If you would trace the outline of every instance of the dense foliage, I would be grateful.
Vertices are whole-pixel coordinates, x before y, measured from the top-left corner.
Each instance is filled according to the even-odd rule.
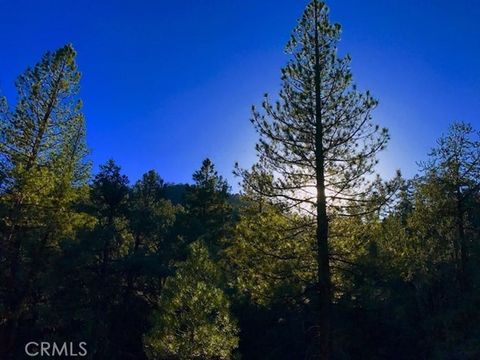
[[[276,103],[266,98],[260,111],[254,108],[252,121],[259,135],[257,163],[250,170],[236,169],[242,180],[242,191],[235,195],[208,158],[193,175],[191,185],[166,183],[153,169],[132,185],[112,159],[92,177],[86,151],[84,120],[78,95],[80,76],[71,44],[47,54],[17,79],[18,101],[13,107],[0,97],[0,359],[22,359],[27,341],[86,342],[90,359],[479,359],[480,354],[480,133],[467,123],[455,122],[419,164],[418,175],[410,179],[381,180],[374,172],[377,152],[385,147],[389,133],[372,122],[371,112],[377,103],[368,92],[359,92],[353,82],[348,58],[336,55],[341,26],[329,22],[326,4],[313,0],[300,20],[286,49],[291,59],[282,71],[282,88]]]

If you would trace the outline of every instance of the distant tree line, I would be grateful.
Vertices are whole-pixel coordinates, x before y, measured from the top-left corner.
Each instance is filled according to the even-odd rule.
[[[387,146],[389,132],[374,123],[371,114],[378,103],[369,92],[360,92],[352,80],[349,56],[339,57],[337,50],[341,25],[330,23],[325,3],[311,0],[285,48],[290,58],[281,73],[282,88],[275,101],[266,96],[260,109],[253,107],[252,122],[258,134],[257,161],[250,169],[235,168],[243,189],[236,195],[208,158],[193,175],[193,184],[168,184],[153,169],[132,185],[112,159],[92,177],[85,137],[85,125],[79,93],[80,76],[71,44],[45,54],[35,66],[26,70],[16,81],[18,99],[13,106],[0,97],[0,359],[24,359],[24,346],[28,341],[86,342],[90,359],[479,359],[480,351],[480,133],[469,124],[456,121],[438,140],[411,180],[400,175],[386,181],[374,172],[378,153]]]

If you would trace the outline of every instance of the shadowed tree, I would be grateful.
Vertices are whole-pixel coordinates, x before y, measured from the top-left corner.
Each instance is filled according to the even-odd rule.
[[[187,189],[186,197],[186,209],[188,217],[187,236],[190,241],[194,241],[201,237],[213,255],[222,247],[222,242],[226,237],[231,220],[232,209],[228,201],[229,195],[229,187],[226,181],[217,172],[213,163],[208,158],[203,161],[200,169],[193,174],[194,185]]]
[[[121,261],[127,254],[133,243],[133,239],[128,227],[128,197],[129,193],[128,178],[120,173],[120,167],[115,164],[112,159],[100,167],[100,172],[96,175],[92,185],[90,198],[92,205],[93,214],[98,221],[86,240],[90,243],[91,253],[91,266],[94,272],[90,286],[94,290],[95,298],[90,300],[90,306],[93,311],[94,318],[91,349],[95,356],[102,357],[110,356],[120,351],[119,346],[114,344],[117,339],[114,335],[116,330],[115,321],[122,293],[121,288],[126,285],[121,272]]]
[[[176,215],[180,210],[180,206],[174,206],[170,201],[165,199],[165,185],[162,178],[155,171],[151,170],[143,175],[142,179],[138,181],[132,188],[130,196],[129,210],[130,226],[135,239],[132,254],[134,256],[138,254],[142,256],[148,253],[161,253],[166,257],[174,257],[175,245],[170,242],[170,229],[174,224]]]
[[[260,109],[253,108],[252,122],[259,136],[256,163],[251,169],[235,168],[242,178],[243,194],[230,194],[230,187],[207,158],[193,175],[194,185],[166,184],[155,171],[149,171],[132,186],[113,161],[106,162],[91,182],[86,154],[84,121],[78,96],[80,75],[75,64],[75,52],[70,44],[43,56],[40,62],[17,79],[18,102],[12,106],[0,95],[0,360],[25,358],[25,343],[32,341],[56,342],[63,349],[86,340],[89,358],[116,359],[320,359],[480,359],[480,133],[467,123],[454,123],[440,139],[414,179],[384,182],[375,174],[376,156],[388,143],[389,133],[374,123],[371,114],[378,102],[367,92],[359,91],[353,82],[348,55],[338,56],[340,25],[330,23],[325,2],[311,0],[285,48],[290,59],[282,70],[282,86],[277,100],[266,97]]]
[[[63,237],[72,235],[81,215],[74,212],[71,206],[73,202],[82,197],[89,174],[89,165],[85,160],[86,153],[84,121],[78,96],[80,75],[75,62],[75,52],[70,44],[53,52],[47,52],[34,67],[26,70],[16,81],[18,101],[11,113],[3,101],[0,105],[2,113],[0,128],[0,180],[0,199],[2,214],[0,246],[1,280],[0,302],[5,310],[0,317],[0,352],[14,349],[19,327],[26,326],[30,335],[39,315],[39,307],[48,303],[48,297],[40,287],[49,282],[40,280],[51,269],[50,265],[54,256],[58,254],[58,241]]]
[[[125,283],[123,304],[120,308],[129,308],[128,312],[120,311],[115,320],[119,324],[117,332],[125,350],[124,354],[143,354],[135,356],[144,359],[142,339],[143,334],[148,330],[150,323],[149,318],[152,309],[156,308],[167,277],[174,272],[174,261],[185,254],[184,244],[178,236],[178,227],[176,227],[176,217],[182,210],[181,206],[174,206],[170,201],[165,199],[165,185],[162,179],[155,171],[151,170],[143,175],[141,179],[133,186],[130,192],[128,215],[131,232],[134,240],[127,255],[123,260]]]
[[[408,346],[408,350],[401,350],[405,355],[416,349],[414,355],[404,357],[476,359],[480,355],[478,302],[480,298],[478,290],[478,273],[479,235],[480,231],[479,214],[480,187],[479,183],[480,159],[479,133],[466,123],[453,123],[446,134],[440,138],[426,161],[420,163],[421,174],[408,183],[403,191],[395,209],[382,219],[380,230],[369,235],[377,247],[377,258],[364,256],[363,263],[377,264],[378,269],[371,278],[375,283],[355,278],[352,287],[374,295],[385,294],[376,301],[366,301],[363,306],[376,306],[383,326],[389,322],[398,327],[395,331],[395,340],[388,348],[384,347],[391,339],[385,330],[376,336],[375,346],[389,351]],[[399,342],[405,342],[408,338],[408,345],[401,346]],[[357,294],[354,302],[363,298]],[[396,281],[388,283],[388,277]],[[381,269],[382,277],[377,276]]]
[[[119,325],[126,285],[123,262],[133,244],[133,240],[128,224],[128,197],[129,193],[128,178],[120,173],[120,168],[111,160],[100,166],[100,171],[90,186],[90,197],[78,206],[90,216],[91,222],[77,233],[75,237],[66,239],[62,243],[62,257],[55,265],[56,272],[51,276],[56,285],[53,298],[55,310],[50,317],[50,323],[57,337],[57,341],[74,340],[88,342],[88,352],[92,358],[103,358],[111,356],[122,358],[123,351],[128,345],[128,341],[121,337],[123,328]],[[131,338],[135,338],[134,331]]]
[[[332,292],[329,246],[329,224],[334,216],[359,216],[377,207],[382,188],[379,180],[373,174],[377,153],[384,148],[389,137],[387,131],[372,123],[371,114],[377,103],[368,92],[362,93],[353,85],[349,56],[339,57],[337,53],[337,45],[340,35],[340,25],[329,23],[327,6],[321,1],[313,0],[307,7],[285,48],[291,59],[282,70],[282,86],[278,101],[272,103],[266,95],[261,111],[254,108],[252,121],[260,138],[256,146],[258,161],[249,171],[236,170],[242,176],[245,187],[276,202],[282,202],[286,208],[310,214],[311,220],[310,225],[316,228],[317,296],[317,320],[316,335],[319,356],[324,359],[331,358],[331,335],[332,331],[331,314]]]
[[[476,235],[471,224],[473,213],[478,204],[478,198],[480,191],[480,133],[474,130],[470,124],[458,122],[451,125],[448,133],[437,141],[437,147],[433,149],[429,155],[429,160],[420,164],[424,175],[418,181],[419,193],[422,197],[426,207],[423,213],[436,212],[437,219],[448,223],[447,228],[451,235],[443,234],[439,238],[448,238],[452,256],[457,265],[457,276],[460,289],[464,291],[469,288],[468,259],[472,240]],[[425,226],[432,222],[424,221]],[[438,226],[437,230],[442,227]]]

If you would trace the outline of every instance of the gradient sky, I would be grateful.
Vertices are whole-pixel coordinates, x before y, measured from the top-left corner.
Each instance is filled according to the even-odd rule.
[[[83,74],[81,91],[87,123],[87,139],[95,167],[113,157],[132,181],[153,167],[168,182],[189,182],[193,172],[207,156],[212,158],[219,170],[232,184],[236,183],[231,173],[235,160],[248,167],[254,159],[253,145],[256,137],[249,121],[251,105],[260,103],[265,92],[275,94],[278,89],[280,69],[287,59],[282,50],[307,1],[301,0],[129,0],[41,0],[0,0],[0,90],[14,104],[15,96],[13,84],[16,76],[39,59],[44,52],[71,42],[77,50],[79,67]],[[339,51],[351,53],[354,78],[360,89],[369,89],[381,102],[374,115],[376,121],[391,130],[392,139],[389,148],[381,157],[380,172],[388,177],[399,167],[407,177],[416,173],[416,161],[422,160],[451,121],[464,120],[480,129],[480,1],[474,0],[330,0],[331,19],[342,24],[343,33]]]

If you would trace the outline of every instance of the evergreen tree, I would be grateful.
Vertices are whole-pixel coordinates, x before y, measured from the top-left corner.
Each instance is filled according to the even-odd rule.
[[[247,296],[253,303],[267,306],[273,303],[282,303],[286,306],[296,302],[302,302],[302,298],[309,289],[315,278],[315,259],[312,252],[312,230],[304,224],[307,220],[300,214],[292,214],[284,213],[280,207],[269,203],[261,199],[250,199],[244,197],[239,219],[235,225],[235,229],[233,237],[225,251],[225,260],[231,273],[229,274],[236,289]]]
[[[92,231],[85,234],[85,241],[89,242],[91,267],[94,273],[89,276],[93,282],[88,285],[95,295],[94,299],[89,299],[93,317],[91,345],[92,353],[97,357],[106,357],[121,353],[121,347],[116,345],[118,340],[115,335],[119,325],[117,321],[122,311],[118,308],[125,283],[125,279],[122,272],[122,259],[127,255],[133,244],[133,238],[128,225],[128,197],[129,193],[128,178],[120,173],[120,167],[115,164],[112,159],[100,167],[100,172],[96,175],[92,185],[90,199],[92,206],[92,213],[98,221]]]
[[[329,223],[334,216],[346,215],[350,216],[361,215],[377,205],[378,196],[369,196],[380,182],[372,177],[377,153],[384,148],[389,137],[386,129],[381,129],[372,123],[371,114],[377,103],[368,92],[359,92],[353,82],[349,67],[350,56],[338,57],[337,45],[340,35],[340,25],[329,23],[327,6],[321,1],[313,0],[307,7],[286,47],[291,59],[282,71],[282,87],[279,100],[273,103],[266,96],[262,112],[254,108],[252,121],[260,137],[257,147],[258,161],[250,171],[238,171],[243,177],[245,187],[275,201],[282,202],[286,207],[310,213],[316,229],[316,241],[318,324],[317,342],[319,346],[319,355],[324,359],[331,358],[331,335],[332,331],[331,314],[332,292],[329,246]]]
[[[80,76],[75,63],[75,52],[70,44],[46,55],[17,79],[18,102],[12,106],[0,95],[0,359],[25,358],[25,343],[38,340],[56,344],[87,342],[88,357],[98,359],[228,359],[240,357],[251,359],[333,358],[344,359],[480,359],[480,133],[467,123],[454,123],[437,143],[415,178],[384,183],[375,174],[376,155],[388,143],[388,132],[372,122],[371,113],[377,103],[368,92],[360,92],[353,83],[349,56],[337,56],[340,25],[329,23],[327,6],[320,0],[311,0],[286,47],[291,59],[282,71],[282,87],[277,102],[266,97],[261,110],[253,109],[253,123],[260,137],[257,146],[258,162],[249,170],[236,169],[243,181],[243,194],[230,194],[230,187],[207,158],[193,175],[194,185],[168,184],[152,169],[132,186],[117,164],[109,160],[90,183],[86,154],[84,121],[78,96]]]
[[[420,163],[421,174],[407,184],[395,209],[382,220],[381,228],[370,235],[378,246],[378,256],[376,260],[364,258],[363,263],[375,261],[385,278],[390,278],[383,290],[371,283],[362,285],[356,278],[351,286],[355,288],[364,287],[363,292],[382,294],[384,306],[378,301],[365,302],[366,305],[386,308],[390,314],[402,314],[391,319],[397,335],[402,334],[399,339],[408,339],[408,347],[425,358],[476,358],[480,352],[477,303],[480,298],[478,291],[478,241],[480,230],[478,220],[478,173],[480,160],[478,133],[469,124],[455,123],[450,126],[449,132],[437,141],[437,146],[430,152],[428,160]],[[398,347],[397,343],[388,338],[386,329],[375,344],[390,342],[390,348],[394,349]],[[387,316],[381,315],[380,320]]]
[[[173,260],[181,258],[184,253],[185,242],[181,241],[177,224],[177,216],[183,214],[182,206],[174,206],[170,201],[165,199],[165,184],[159,175],[153,170],[143,175],[142,179],[137,182],[131,190],[129,204],[129,218],[130,228],[134,238],[134,244],[130,250],[127,263],[129,275],[134,277],[129,280],[134,282],[138,275],[144,280],[136,285],[133,283],[129,285],[134,287],[139,286],[142,293],[148,293],[156,288],[157,296],[165,279],[171,272],[171,264]],[[146,280],[151,278],[153,283]]]
[[[154,313],[154,325],[152,329],[145,337],[145,348],[149,359],[173,358],[178,359],[231,359],[233,350],[238,346],[237,335],[238,331],[236,323],[231,317],[229,309],[229,302],[221,287],[219,270],[215,263],[211,260],[207,249],[200,241],[190,244],[190,253],[186,261],[179,266],[175,276],[168,279],[166,283],[164,293],[159,305],[159,310]]]
[[[154,171],[152,170],[143,175],[142,179],[137,182],[132,189],[130,199],[130,221],[132,230],[135,235],[135,241],[134,250],[135,252],[142,248],[146,250],[167,250],[161,249],[168,229],[172,226],[175,220],[175,211],[179,210],[173,207],[170,201],[165,199],[165,185],[163,179]]]
[[[48,296],[40,286],[49,282],[40,280],[51,269],[50,264],[58,253],[58,243],[60,239],[74,234],[76,228],[82,221],[82,215],[73,211],[72,204],[84,195],[89,173],[89,165],[85,160],[86,153],[84,121],[78,96],[80,75],[75,62],[75,52],[70,44],[53,52],[46,53],[34,67],[26,70],[17,80],[18,102],[11,112],[2,100],[2,114],[0,129],[0,178],[2,182],[0,188],[2,214],[0,246],[1,280],[0,302],[5,310],[0,317],[0,353],[4,351],[3,358],[12,353],[20,331],[31,332],[39,316],[39,308],[48,304]]]
[[[213,163],[207,158],[202,163],[202,167],[193,174],[194,185],[187,190],[186,197],[186,212],[188,217],[187,234],[187,238],[191,241],[201,238],[208,247],[210,251],[214,254],[222,247],[222,243],[227,235],[229,231],[232,213],[232,209],[229,203],[229,187],[226,181],[217,172]]]
[[[133,354],[140,354],[144,357],[142,337],[149,330],[151,311],[158,306],[167,277],[174,273],[174,262],[180,259],[184,253],[184,242],[180,241],[178,234],[177,217],[182,211],[181,206],[173,206],[171,202],[165,199],[165,184],[161,178],[155,171],[151,170],[145,174],[133,187],[130,192],[128,215],[131,232],[134,240],[126,256],[122,259],[125,282],[124,297],[121,308],[129,308],[128,312],[122,311],[117,316],[122,327],[117,330],[123,344],[128,345],[123,347],[129,349],[124,353]]]
[[[241,196],[237,220],[234,225],[233,233],[221,261],[225,266],[227,282],[232,289],[231,293],[234,314],[239,321],[240,329],[240,351],[243,356],[250,359],[277,359],[308,358],[306,344],[309,340],[305,337],[304,329],[315,326],[314,317],[311,311],[310,297],[315,283],[315,258],[312,249],[314,238],[311,228],[304,224],[310,220],[301,214],[285,212],[281,206],[272,204],[252,194]]]
[[[448,226],[451,230],[451,234],[446,237],[450,239],[452,257],[457,264],[459,285],[462,290],[466,290],[469,286],[468,261],[472,241],[478,234],[471,225],[473,211],[478,205],[478,197],[480,193],[480,133],[474,130],[470,124],[457,122],[451,125],[448,134],[438,139],[438,146],[431,151],[430,158],[427,162],[421,163],[424,176],[420,181],[419,186],[425,195],[432,195],[435,199],[427,199],[429,207],[433,209],[436,204],[441,213],[436,215],[449,222]]]
[[[127,285],[124,260],[133,246],[133,237],[129,229],[128,214],[128,197],[129,193],[128,178],[120,173],[120,168],[111,160],[100,166],[100,171],[90,186],[89,198],[77,207],[89,215],[90,221],[74,237],[66,239],[61,243],[62,256],[54,265],[55,272],[52,276],[52,280],[56,286],[52,296],[55,310],[50,316],[49,323],[55,335],[52,340],[64,341],[68,339],[84,341],[88,344],[88,353],[94,358],[103,358],[111,356],[121,358],[130,346],[130,339],[135,339],[135,332],[132,332],[132,338],[124,337],[123,316],[124,296]],[[139,315],[138,323],[141,328],[142,319]]]

